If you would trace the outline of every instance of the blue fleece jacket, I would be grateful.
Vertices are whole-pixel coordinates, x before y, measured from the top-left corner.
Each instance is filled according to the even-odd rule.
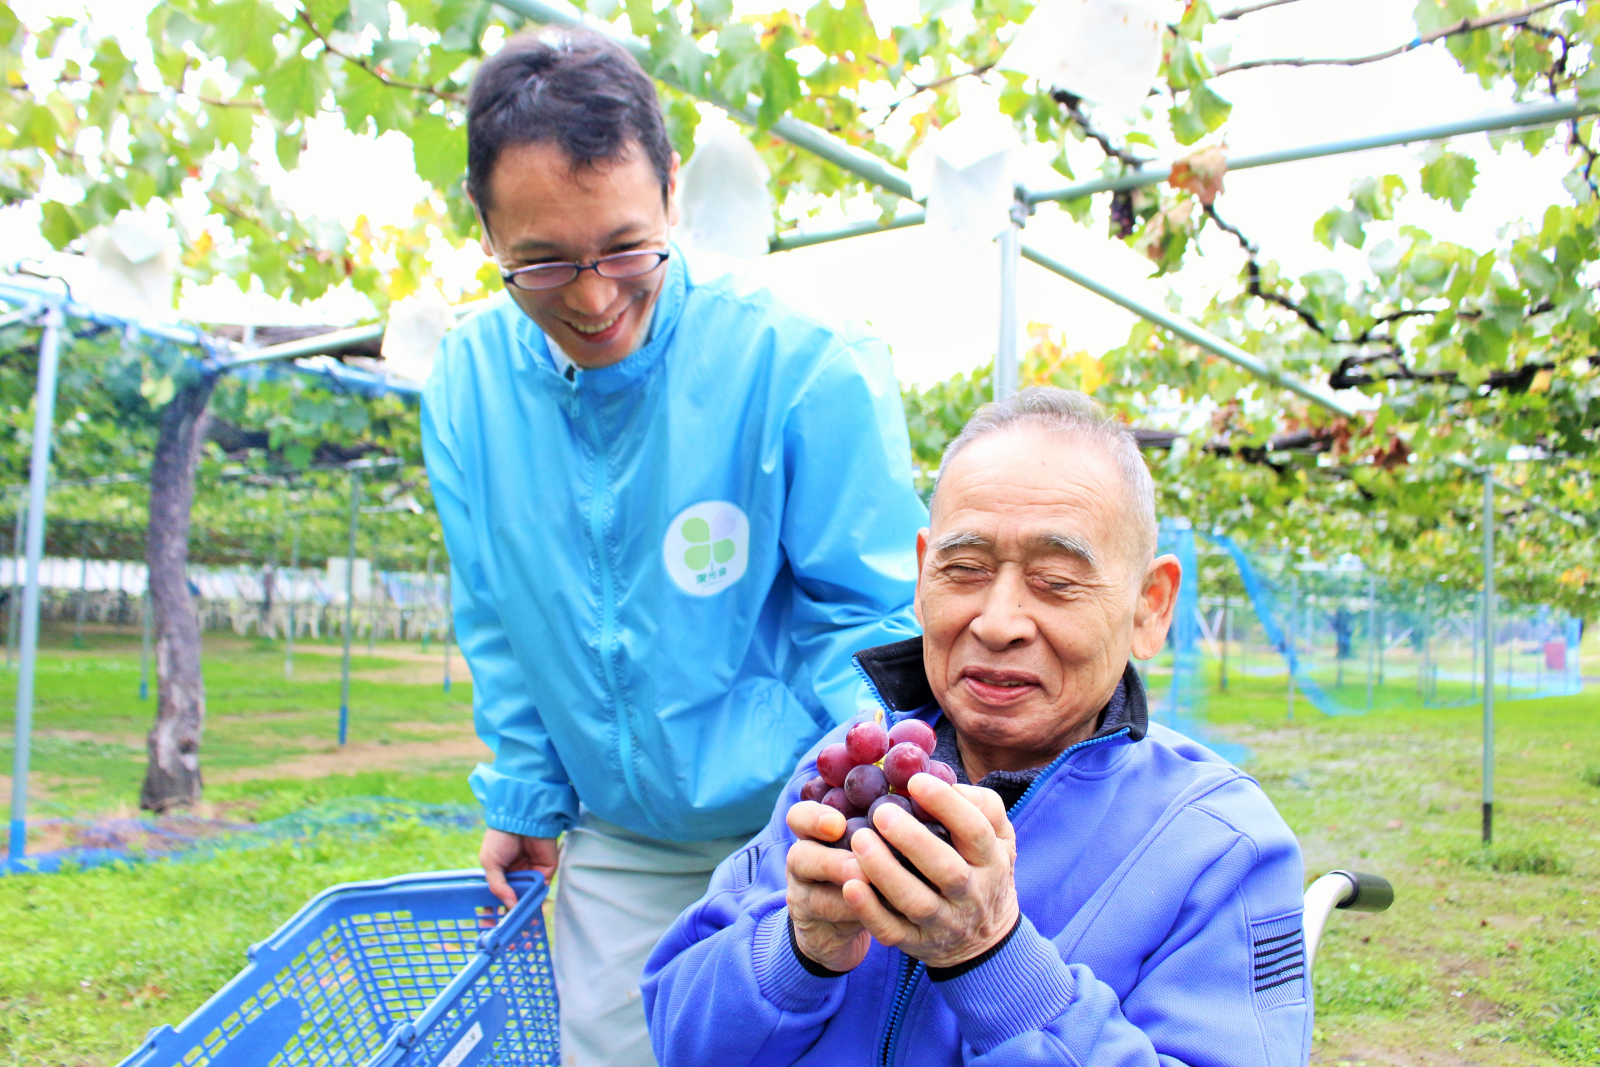
[[[763,832],[719,867],[704,898],[683,914],[657,947],[645,971],[643,990],[655,1053],[663,1067],[815,1064],[829,1067],[1111,1065],[1290,1067],[1308,1058],[1313,1009],[1302,963],[1302,860],[1294,837],[1255,782],[1201,745],[1147,720],[1143,690],[1130,667],[1119,715],[1107,715],[1094,737],[1067,750],[1042,772],[1009,811],[1017,839],[1016,883],[1023,919],[1003,948],[974,968],[937,982],[900,951],[874,944],[862,964],[844,977],[821,977],[801,963],[791,943],[785,902],[786,812],[815,770],[815,750],[842,737],[836,729],[801,763]],[[920,639],[863,652],[858,658],[891,715],[935,722],[940,714],[922,677]]]

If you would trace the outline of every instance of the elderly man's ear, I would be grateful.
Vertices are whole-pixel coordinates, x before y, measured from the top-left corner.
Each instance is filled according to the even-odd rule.
[[[1170,554],[1156,557],[1147,567],[1135,606],[1134,629],[1131,652],[1138,659],[1151,659],[1162,649],[1172,620],[1182,576],[1182,567],[1176,556]]]

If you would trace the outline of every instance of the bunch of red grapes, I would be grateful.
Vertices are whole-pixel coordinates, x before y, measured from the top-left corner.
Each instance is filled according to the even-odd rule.
[[[952,843],[948,830],[908,794],[908,782],[917,773],[929,773],[953,786],[956,782],[956,773],[948,764],[930,758],[936,746],[935,730],[919,720],[906,719],[887,729],[878,721],[862,721],[851,727],[842,743],[827,745],[817,758],[818,775],[807,782],[801,790],[801,800],[818,801],[839,811],[846,819],[845,832],[831,846],[848,850],[855,831],[871,827],[877,809],[884,805],[895,805],[915,817],[942,842]]]

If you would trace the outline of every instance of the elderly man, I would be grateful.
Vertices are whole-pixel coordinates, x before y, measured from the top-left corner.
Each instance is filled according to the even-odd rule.
[[[927,773],[910,779],[910,796],[950,832],[948,846],[901,808],[884,804],[843,850],[841,813],[798,796],[815,771],[815,753],[800,764],[767,829],[717,869],[707,895],[680,918],[650,958],[644,990],[654,1048],[663,1067],[682,1065],[1123,1065],[1293,1065],[1307,1060],[1312,1015],[1301,950],[1302,863],[1295,839],[1254,781],[1198,744],[1148,721],[1145,693],[1128,657],[1151,658],[1164,643],[1182,573],[1173,556],[1155,557],[1153,486],[1130,434],[1083,394],[1033,388],[981,411],[946,451],[928,529],[917,535],[920,569],[915,605],[925,636],[857,654],[890,719],[916,718],[934,727],[938,756],[958,772],[954,787]],[[889,844],[928,877],[926,884],[900,864]]]

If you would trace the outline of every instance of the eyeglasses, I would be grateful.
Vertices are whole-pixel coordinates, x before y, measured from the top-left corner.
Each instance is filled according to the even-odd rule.
[[[601,257],[587,265],[570,262],[543,263],[530,265],[501,273],[504,283],[525,291],[542,291],[561,287],[575,280],[582,271],[592,270],[601,277],[617,280],[642,276],[655,270],[670,257],[669,249],[625,252]]]

